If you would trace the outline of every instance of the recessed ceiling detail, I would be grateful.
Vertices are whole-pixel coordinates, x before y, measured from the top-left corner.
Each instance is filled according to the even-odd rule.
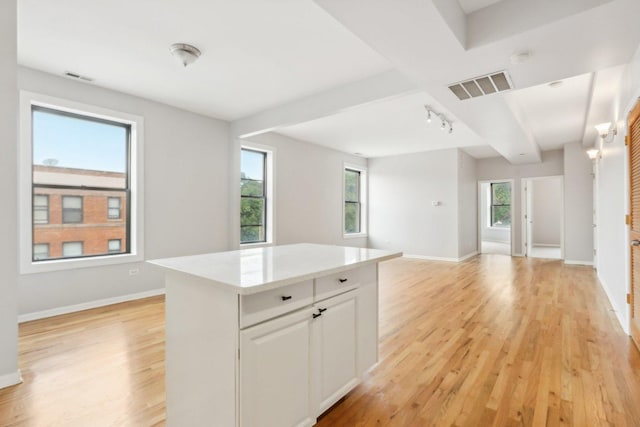
[[[501,71],[483,76],[477,77],[464,81],[449,85],[449,89],[461,100],[473,98],[513,89],[510,79],[506,71]]]

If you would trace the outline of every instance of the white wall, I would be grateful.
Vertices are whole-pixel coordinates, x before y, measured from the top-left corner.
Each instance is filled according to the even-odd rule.
[[[3,205],[0,211],[0,388],[19,382],[17,356],[17,208],[17,135],[18,109],[16,42],[16,0],[0,1],[0,192],[3,198]]]
[[[627,116],[640,95],[640,46],[625,71],[620,89],[616,100],[611,106],[611,120],[617,122],[618,134],[612,143],[601,144],[602,157],[597,164],[598,171],[597,208],[598,213],[597,244],[598,251],[597,262],[598,276],[608,296],[619,321],[624,330],[628,333],[630,317],[629,307],[626,303],[626,295],[629,291],[629,269],[628,228],[624,222],[624,215],[628,213],[628,181],[627,158],[624,140],[627,132],[626,123]]]
[[[502,243],[511,243],[511,227],[491,227],[489,218],[490,214],[491,188],[491,183],[482,183],[479,197],[481,202],[480,223],[480,234],[483,241]]]
[[[559,178],[532,179],[531,184],[532,210],[531,241],[533,245],[548,246],[555,246],[560,247],[561,241],[562,201],[562,180]]]
[[[366,159],[274,133],[269,133],[248,138],[249,141],[276,148],[275,205],[275,243],[279,245],[307,242],[348,246],[367,247],[367,237],[343,238],[343,170],[346,163],[367,167]]]
[[[144,158],[145,208],[145,229],[144,254],[146,259],[194,254],[228,249],[229,147],[228,123],[143,99],[30,69],[19,68],[19,88],[26,90],[143,116],[145,128]],[[162,289],[164,285],[161,272],[143,262],[129,264],[46,273],[21,275],[19,281],[19,314],[38,312],[87,302]],[[10,170],[15,167],[15,155],[1,156],[11,161]],[[129,276],[130,268],[139,268],[138,276]],[[6,222],[14,229],[16,221],[12,220]]]
[[[565,235],[564,244],[564,257],[566,262],[589,264],[593,262],[593,181],[593,164],[580,143],[572,143],[564,145],[564,231]]]
[[[477,196],[476,159],[461,150],[458,150],[458,207],[459,211],[458,222],[459,226],[458,235],[458,258],[462,258],[477,253],[478,245],[477,221],[478,209]]]
[[[522,254],[521,193],[521,179],[529,177],[552,176],[563,174],[563,154],[562,150],[547,151],[542,153],[542,163],[518,165],[511,164],[502,157],[483,159],[477,160],[477,179],[481,181],[490,180],[513,179],[512,196],[513,211],[512,226],[511,232],[514,233],[512,254]]]
[[[401,250],[407,255],[454,259],[458,259],[458,202],[458,150],[452,149],[381,158],[369,159],[370,204],[370,225],[369,246],[375,248]],[[441,202],[441,206],[432,206],[432,200]]]

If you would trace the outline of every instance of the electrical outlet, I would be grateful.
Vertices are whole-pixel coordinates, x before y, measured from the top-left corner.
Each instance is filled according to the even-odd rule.
[[[135,276],[139,274],[139,270],[138,268],[134,268],[129,270],[129,275],[131,276]]]

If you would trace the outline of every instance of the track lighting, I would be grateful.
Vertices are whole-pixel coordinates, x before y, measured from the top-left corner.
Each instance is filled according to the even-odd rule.
[[[441,121],[440,129],[444,131],[448,129],[448,134],[453,134],[453,129],[452,122],[447,119],[444,114],[436,112],[436,111],[431,109],[430,107],[425,105],[424,107],[427,113],[427,123],[432,123],[432,115],[434,115]]]

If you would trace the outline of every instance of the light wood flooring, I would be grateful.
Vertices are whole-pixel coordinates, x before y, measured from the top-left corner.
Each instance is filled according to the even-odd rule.
[[[371,370],[363,382],[319,419],[318,426],[556,426],[640,426],[640,355],[619,326],[591,267],[565,266],[561,261],[517,258],[495,255],[482,255],[460,264],[404,259],[384,263],[380,269],[380,363]],[[20,326],[20,365],[25,383],[0,391],[0,426],[141,426],[164,425],[164,302],[160,297],[26,323]]]

